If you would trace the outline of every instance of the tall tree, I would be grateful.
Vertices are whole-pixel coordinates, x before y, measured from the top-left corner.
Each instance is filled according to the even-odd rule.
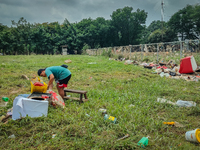
[[[168,23],[168,24],[173,31],[177,34],[178,34],[181,39],[181,40],[190,39],[194,39],[198,38],[196,32],[195,34],[196,25],[195,27],[195,22],[193,22],[194,18],[192,17],[194,16],[196,9],[193,8],[195,7],[191,5],[187,5],[186,7],[180,10],[173,15],[170,19]],[[200,13],[195,13],[197,14],[199,14]],[[198,16],[197,16],[198,18],[200,17]]]
[[[121,45],[138,44],[140,40],[142,30],[143,30],[146,28],[142,25],[146,23],[145,22],[147,17],[147,13],[143,10],[137,9],[137,11],[132,13],[133,9],[132,7],[125,7],[122,9],[118,9],[112,13],[111,18],[112,26],[116,27],[115,28],[115,36],[116,42],[113,44]]]
[[[16,26],[16,31],[19,36],[19,43],[23,45],[24,45],[26,53],[29,55],[28,45],[32,44],[31,43],[31,24],[28,22],[22,17],[21,17],[18,22],[14,22],[16,21],[12,20],[12,25]]]

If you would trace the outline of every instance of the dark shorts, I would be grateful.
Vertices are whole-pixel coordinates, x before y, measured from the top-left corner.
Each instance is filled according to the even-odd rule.
[[[58,80],[56,81],[58,85],[61,89],[63,87],[67,87],[67,86],[69,79],[70,81],[71,75],[70,75],[64,79],[60,80]]]

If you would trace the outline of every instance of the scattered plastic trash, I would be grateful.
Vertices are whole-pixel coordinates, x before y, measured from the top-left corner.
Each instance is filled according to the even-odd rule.
[[[157,98],[157,102],[164,103],[173,104],[171,105],[176,105],[176,103],[170,101],[162,98]]]
[[[131,60],[127,60],[126,59],[125,64],[132,64],[134,62]]]
[[[106,115],[105,113],[104,120],[109,120],[113,123],[115,124],[117,120],[115,117],[111,116],[110,117],[107,113]]]
[[[142,147],[145,148],[148,144],[148,137],[143,137],[137,144],[137,145]]]
[[[166,69],[168,68],[165,66],[160,66],[158,67],[157,68],[157,69],[161,68]]]
[[[12,116],[13,112],[13,108],[11,108],[7,110],[7,116]]]
[[[54,137],[58,134],[52,134],[52,138],[56,138]]]
[[[176,124],[174,123],[176,122],[163,122],[163,124],[172,125]]]
[[[172,125],[176,127],[185,127],[183,125],[177,122],[163,122],[163,124]]]
[[[7,97],[2,97],[2,99],[4,102],[8,102],[9,98]]]
[[[161,72],[160,75],[162,77],[166,76],[167,77],[171,76],[168,74],[170,73],[167,73]]]
[[[105,109],[100,108],[99,111],[100,112],[103,114],[106,114],[107,112],[107,110]]]
[[[151,69],[154,67],[152,66],[144,66],[144,68]]]
[[[174,76],[176,76],[176,73],[174,72],[170,72],[169,75]]]
[[[88,117],[90,117],[90,115],[86,113],[85,115]]]
[[[157,102],[164,103],[166,103],[179,106],[182,107],[189,107],[196,106],[196,103],[192,101],[187,101],[179,100],[175,103],[165,99],[161,98],[157,98]]]
[[[129,107],[135,107],[135,105],[131,104],[130,103]]]
[[[198,143],[200,143],[200,129],[196,129],[194,130],[188,131],[185,133],[185,137],[187,141]]]
[[[8,137],[9,138],[15,138],[15,135],[13,134]]]
[[[181,107],[189,107],[196,106],[196,103],[192,101],[187,101],[179,100],[176,102],[176,106],[177,105]]]
[[[127,134],[121,138],[120,138],[116,141],[122,140],[131,136],[128,134]]]

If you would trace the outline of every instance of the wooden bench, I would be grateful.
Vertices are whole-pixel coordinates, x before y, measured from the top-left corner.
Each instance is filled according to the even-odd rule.
[[[64,89],[64,94],[65,92],[64,99],[68,99],[77,100],[81,103],[88,101],[87,96],[86,95],[87,91],[76,90],[70,89]],[[80,94],[80,98],[72,97],[67,97],[67,93],[66,95],[67,92],[71,93],[75,93]],[[83,97],[84,94],[84,99]]]

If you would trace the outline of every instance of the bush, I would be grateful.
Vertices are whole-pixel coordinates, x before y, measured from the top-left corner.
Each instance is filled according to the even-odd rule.
[[[111,49],[110,49],[107,51],[103,50],[102,56],[109,57],[113,57],[113,55]]]
[[[86,52],[87,49],[91,49],[90,45],[89,45],[85,43],[82,49],[82,54],[84,55],[88,54]]]

